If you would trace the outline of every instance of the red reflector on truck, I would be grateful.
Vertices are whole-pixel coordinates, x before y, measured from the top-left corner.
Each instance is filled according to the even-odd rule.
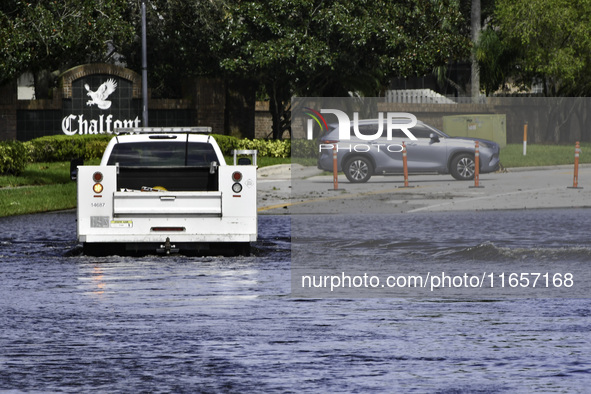
[[[238,171],[234,171],[232,175],[232,180],[235,182],[240,182],[242,179],[242,173]]]
[[[185,231],[185,227],[153,227],[152,226],[151,231],[156,232],[180,232]]]
[[[93,181],[96,183],[100,183],[103,179],[103,174],[100,172],[98,171],[93,174]]]

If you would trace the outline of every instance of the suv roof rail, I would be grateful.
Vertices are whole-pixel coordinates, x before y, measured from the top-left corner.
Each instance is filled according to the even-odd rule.
[[[125,134],[150,134],[173,133],[202,134],[208,134],[212,132],[212,127],[203,126],[201,127],[142,127],[120,128],[115,129],[114,134],[118,135]]]

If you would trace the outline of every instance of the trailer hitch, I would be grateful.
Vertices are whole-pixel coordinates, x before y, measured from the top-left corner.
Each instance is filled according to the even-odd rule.
[[[161,246],[157,250],[158,253],[163,253],[167,255],[169,255],[172,253],[178,253],[179,249],[174,245],[170,243],[170,239],[171,238],[167,237],[165,243],[160,245]]]

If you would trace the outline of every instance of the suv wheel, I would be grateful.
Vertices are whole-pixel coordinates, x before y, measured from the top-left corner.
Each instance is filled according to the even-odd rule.
[[[355,183],[362,183],[366,182],[370,179],[373,174],[374,169],[372,164],[370,160],[364,157],[360,156],[356,156],[348,160],[345,164],[343,169],[346,177],[350,182]]]
[[[465,154],[460,154],[454,157],[451,162],[450,172],[453,177],[458,180],[471,180],[474,178],[475,170],[475,163],[474,156],[470,154],[464,153]]]

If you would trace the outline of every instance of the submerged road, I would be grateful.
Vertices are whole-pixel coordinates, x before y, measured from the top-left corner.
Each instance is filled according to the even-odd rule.
[[[251,256],[84,256],[76,240],[76,216],[73,210],[0,218],[0,392],[124,393],[128,392],[301,393],[338,392],[456,392],[517,393],[544,392],[587,393],[591,380],[591,324],[588,223],[591,219],[591,209],[531,209],[589,205],[590,168],[581,169],[580,182],[584,189],[566,189],[573,177],[567,168],[482,175],[483,189],[469,189],[470,182],[456,182],[449,176],[410,177],[413,188],[403,190],[401,177],[374,177],[369,184],[353,185],[340,178],[342,191],[331,191],[331,175],[320,175],[316,169],[294,166],[293,180],[287,166],[259,170],[259,234]],[[469,210],[516,208],[520,211],[486,211],[475,213]],[[413,286],[410,281],[424,280],[430,287]],[[304,276],[316,278],[315,285],[305,285]],[[363,274],[370,278],[368,286],[357,281]],[[280,215],[312,211],[319,215]],[[381,215],[358,215],[364,212],[393,212]],[[345,212],[353,215],[320,215],[331,212]],[[465,212],[421,212],[459,209]]]
[[[475,188],[473,181],[456,181],[449,175],[410,175],[409,187],[405,189],[403,176],[374,176],[366,184],[352,184],[341,173],[338,178],[338,190],[334,190],[332,175],[324,173],[314,167],[306,167],[295,164],[268,167],[258,170],[259,196],[258,205],[260,214],[283,214],[370,213],[401,213],[445,211],[464,211],[520,209],[575,208],[591,207],[591,165],[579,166],[578,188],[572,188],[574,171],[573,166],[563,166],[509,169],[503,172],[480,175],[480,188]]]

